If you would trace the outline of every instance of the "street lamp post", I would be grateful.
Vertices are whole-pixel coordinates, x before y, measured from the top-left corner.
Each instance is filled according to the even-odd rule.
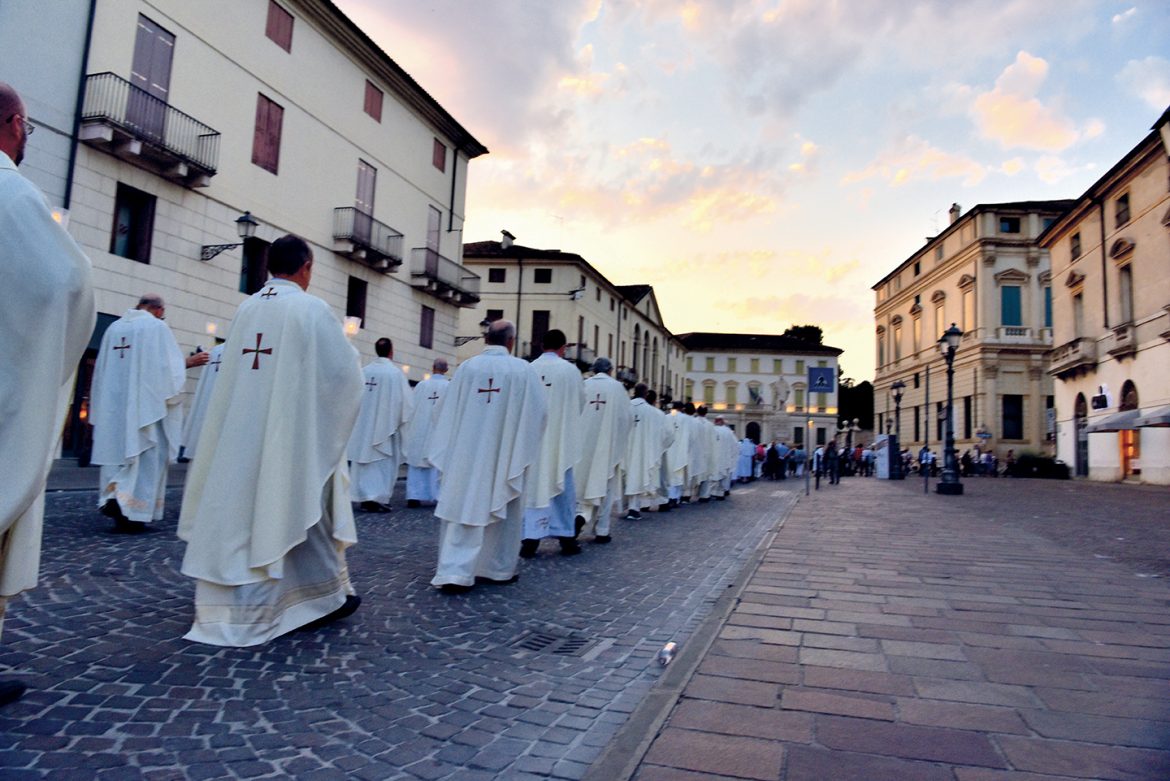
[[[891,384],[890,391],[895,404],[895,428],[893,440],[891,447],[890,479],[903,479],[901,451],[900,444],[900,406],[906,386],[903,381],[899,380]]]
[[[953,407],[953,394],[954,356],[962,337],[962,332],[953,322],[951,326],[938,341],[939,348],[946,360],[947,374],[947,395],[944,458],[944,466],[939,483],[936,486],[936,492],[945,495],[962,495],[963,487],[959,477],[954,440]]]

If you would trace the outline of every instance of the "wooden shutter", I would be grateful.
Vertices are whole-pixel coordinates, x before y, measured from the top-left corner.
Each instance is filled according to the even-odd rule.
[[[270,0],[269,4],[266,28],[266,36],[290,53],[291,47],[293,27],[293,16],[274,1]]]
[[[253,163],[275,174],[278,173],[279,153],[283,108],[262,95],[258,94],[253,150]]]
[[[367,79],[365,93],[365,112],[379,122],[382,120],[383,92]]]

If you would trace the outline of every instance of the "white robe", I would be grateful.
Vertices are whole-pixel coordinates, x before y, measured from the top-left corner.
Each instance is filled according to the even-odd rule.
[[[725,425],[713,425],[716,441],[716,469],[715,480],[720,487],[721,493],[727,493],[734,475],[739,452],[739,444],[730,428]]]
[[[492,345],[464,363],[455,372],[440,405],[427,457],[443,474],[435,515],[442,523],[437,570],[431,585],[473,585],[477,576],[503,581],[514,576],[521,539],[526,479],[539,454],[541,437],[546,422],[547,406],[539,379],[526,362],[509,355],[504,347]]]
[[[635,398],[630,401],[632,424],[624,457],[625,488],[624,493],[631,510],[637,510],[658,504],[663,456],[673,442],[673,424],[669,425],[663,413],[655,409],[642,398]]]
[[[194,459],[207,406],[219,372],[222,361],[223,345],[218,343],[209,350],[209,361],[201,371],[192,402],[184,422],[182,438],[183,456],[188,459]]]
[[[585,518],[587,528],[594,529],[598,535],[608,535],[611,509],[621,496],[621,468],[632,423],[632,417],[628,393],[621,383],[602,373],[584,380],[585,406],[581,416],[582,456],[573,472],[578,495],[577,514]]]
[[[385,504],[389,502],[401,465],[404,461],[402,439],[403,424],[411,417],[413,402],[409,384],[401,368],[388,358],[378,357],[363,369],[363,392],[359,414],[347,446],[347,456],[350,461],[351,482],[350,499],[355,502],[373,501]]]
[[[187,545],[181,572],[197,580],[194,626],[185,638],[216,645],[243,646],[259,644],[334,611],[351,592],[344,551],[358,539],[348,495],[345,447],[358,412],[363,385],[357,352],[345,338],[339,321],[327,304],[288,280],[274,279],[240,306],[224,348],[224,360],[207,412],[199,450],[188,474],[178,532]]]
[[[448,377],[442,374],[437,374],[419,383],[413,388],[413,411],[406,424],[403,446],[407,467],[406,500],[436,502],[438,497],[438,471],[427,457],[428,442],[433,428],[439,401],[446,392],[450,383]]]
[[[548,420],[541,442],[540,454],[530,474],[526,500],[524,539],[540,539],[547,536],[569,537],[574,535],[575,491],[572,500],[559,503],[555,512],[553,507],[554,499],[563,495],[567,486],[566,477],[581,456],[580,422],[584,398],[583,380],[579,370],[571,363],[552,352],[545,352],[530,364],[539,379],[548,404]]]
[[[665,417],[672,429],[673,441],[666,454],[665,459],[666,483],[672,494],[671,498],[679,498],[675,493],[681,493],[681,488],[685,484],[689,455],[689,416],[678,410],[673,410]]]
[[[91,462],[102,466],[98,507],[115,498],[125,517],[138,522],[149,522],[163,518],[167,466],[177,458],[182,428],[181,394],[186,380],[185,359],[170,329],[165,322],[146,310],[131,309],[109,327],[103,337],[96,362],[91,390],[90,420],[94,428]]]
[[[738,443],[738,449],[736,465],[735,477],[739,479],[745,479],[753,477],[754,473],[754,462],[756,451],[756,445],[749,438],[745,438]]]
[[[5,354],[0,360],[0,470],[5,483],[0,495],[0,629],[6,598],[36,586],[39,568],[45,482],[72,394],[75,370],[92,334],[95,318],[91,264],[73,240],[53,218],[42,194],[20,174],[7,155],[0,151],[0,277],[0,340]]]
[[[707,437],[706,425],[698,415],[689,415],[686,424],[688,431],[688,454],[687,485],[684,492],[698,499],[701,484],[709,478],[711,452],[710,443]]]

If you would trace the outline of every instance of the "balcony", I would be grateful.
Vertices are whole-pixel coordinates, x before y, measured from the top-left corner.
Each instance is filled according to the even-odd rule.
[[[220,133],[113,73],[90,74],[87,79],[78,140],[187,187],[205,187],[217,171]]]
[[[1053,350],[1050,354],[1050,365],[1048,373],[1063,380],[1076,375],[1080,372],[1087,372],[1097,366],[1096,350],[1096,342],[1086,337],[1079,337]]]
[[[402,234],[354,207],[339,207],[334,209],[334,252],[348,257],[383,273],[393,273],[402,263]]]
[[[1001,326],[996,329],[996,341],[1002,344],[1032,344],[1037,340],[1033,335],[1033,329],[1029,327],[1015,326]]]
[[[574,360],[580,365],[587,369],[591,367],[597,356],[594,350],[583,343],[582,344],[571,343],[567,345],[565,357]]]
[[[410,283],[413,287],[419,288],[441,300],[460,307],[473,307],[480,301],[480,277],[455,261],[451,260],[428,248],[414,248],[412,252]]]
[[[1130,322],[1118,325],[1112,329],[1113,333],[1112,346],[1107,350],[1110,355],[1120,359],[1135,354],[1137,349],[1137,337],[1135,324]]]

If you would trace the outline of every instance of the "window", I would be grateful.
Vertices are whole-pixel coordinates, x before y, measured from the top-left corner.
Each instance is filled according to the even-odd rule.
[[[921,408],[915,405],[913,409],[914,433],[914,437],[912,441],[917,441],[921,439]]]
[[[817,393],[817,398],[816,403],[818,412],[824,412],[827,406],[827,394],[823,393]]]
[[[1020,233],[1021,223],[1020,218],[1016,217],[1001,217],[999,221],[999,232],[1006,234]]]
[[[156,200],[155,196],[118,182],[117,186],[110,249],[111,253],[136,261],[149,264],[152,244],[153,223]]]
[[[373,218],[376,189],[377,171],[373,166],[363,160],[359,159],[357,169],[357,183],[355,195],[354,238],[367,244],[371,243],[373,231]]]
[[[913,346],[915,351],[923,348],[922,339],[921,318],[915,317],[912,322],[913,340]]]
[[[433,143],[433,151],[432,162],[435,168],[441,172],[445,172],[446,156],[447,148],[440,140],[436,138]]]
[[[1020,286],[1006,285],[1001,287],[1001,326],[1019,326],[1023,324],[1022,315],[1021,290]]]
[[[827,432],[826,428],[822,427],[817,427],[816,432],[816,444],[819,446],[824,446],[827,440]]]
[[[1023,395],[1004,394],[1002,398],[1002,426],[1004,439],[1018,440],[1023,438]]]
[[[972,396],[965,396],[963,399],[963,413],[964,417],[963,426],[963,433],[962,435],[964,439],[970,439],[972,436]]]
[[[610,304],[609,308],[611,312],[614,311],[615,307],[615,300],[612,296],[609,303],[611,303]]]
[[[486,319],[490,322],[494,322],[504,318],[504,310],[500,309],[488,309],[486,312]]]
[[[885,333],[877,333],[877,362],[878,366],[883,366],[886,362],[885,337]]]
[[[1084,314],[1083,293],[1078,293],[1073,296],[1073,319],[1074,337],[1081,337],[1084,333]]]
[[[936,425],[936,441],[943,442],[945,435],[945,403],[940,401],[936,403],[935,417]]]
[[[893,346],[894,360],[897,361],[902,358],[902,329],[901,325],[896,325],[893,330]]]
[[[382,118],[383,98],[383,92],[367,79],[365,88],[364,111],[370,116],[380,123]]]
[[[727,385],[725,388],[725,402],[729,405],[733,405],[737,404],[737,385]]]
[[[166,114],[173,55],[175,36],[141,13],[138,17],[136,36],[130,74],[130,83],[138,90],[131,90],[126,105],[126,121],[153,141],[162,141],[165,134]]]
[[[348,282],[346,309],[346,316],[361,318],[360,328],[365,328],[365,319],[368,284],[365,280],[349,275]]]
[[[263,95],[258,93],[256,117],[254,132],[252,162],[262,168],[274,174],[278,173],[279,154],[281,135],[283,108]]]
[[[1043,290],[1044,292],[1044,328],[1052,328],[1052,291],[1050,286],[1045,286]]]
[[[506,276],[507,268],[489,268],[488,273],[488,283],[506,283]]]
[[[531,314],[532,322],[531,337],[530,341],[533,354],[537,354],[542,350],[543,340],[550,328],[550,310],[533,310]]]
[[[693,381],[689,380],[685,381],[684,394],[684,399],[687,401],[693,401],[694,395],[694,388]]]
[[[612,358],[614,351],[614,336],[611,332],[608,336],[608,342],[606,355]]]
[[[1124,225],[1130,221],[1130,203],[1129,194],[1125,193],[1117,198],[1115,206],[1115,227],[1119,227]]]
[[[795,426],[792,430],[793,435],[792,437],[792,441],[795,447],[803,447],[804,441],[804,426]]]
[[[592,342],[595,353],[599,350],[600,345],[600,341],[599,337],[600,333],[598,324],[594,326],[593,342]]]
[[[433,206],[428,206],[427,219],[427,231],[426,248],[438,254],[440,249],[442,215],[441,211]]]
[[[534,271],[534,282],[537,284],[551,284],[552,280],[552,268],[536,268]]]
[[[759,366],[760,360],[757,358],[750,358],[750,372],[754,374],[759,373]]]
[[[687,356],[686,361],[686,372],[693,372],[693,356]]]
[[[783,374],[783,359],[773,359],[773,373],[778,374]]]
[[[913,272],[914,276],[919,276],[921,273],[921,265],[920,261],[915,261],[913,265]]]
[[[703,389],[703,403],[709,405],[713,404],[715,401],[715,387],[714,383],[705,383]]]
[[[944,304],[940,304],[935,307],[934,318],[934,333],[940,337],[947,329],[945,318]]]
[[[934,253],[934,257],[937,262],[942,260],[944,256],[944,249],[943,245],[939,245],[935,247]]]
[[[1070,256],[1071,260],[1076,260],[1081,256],[1082,252],[1081,233],[1077,233],[1073,234],[1070,240]]]
[[[727,362],[727,372],[735,372],[737,369],[737,359],[734,357],[728,357]]]
[[[601,301],[601,290],[599,285],[595,290],[596,299],[597,303]]]
[[[715,357],[705,357],[705,372],[715,372]]]
[[[1133,277],[1131,264],[1127,264],[1118,268],[1119,278],[1119,304],[1120,324],[1133,323],[1134,316],[1133,297]]]
[[[793,388],[793,404],[798,412],[799,411],[803,410],[804,404],[804,394],[805,392],[803,388]]]
[[[291,48],[293,29],[293,16],[273,0],[269,1],[266,29],[266,36],[286,51],[291,52]]]
[[[964,290],[962,296],[963,318],[963,328],[964,332],[972,331],[976,326],[974,299],[974,294],[973,290]]]
[[[420,314],[420,327],[419,346],[428,349],[433,348],[435,311],[433,308],[423,305]]]

